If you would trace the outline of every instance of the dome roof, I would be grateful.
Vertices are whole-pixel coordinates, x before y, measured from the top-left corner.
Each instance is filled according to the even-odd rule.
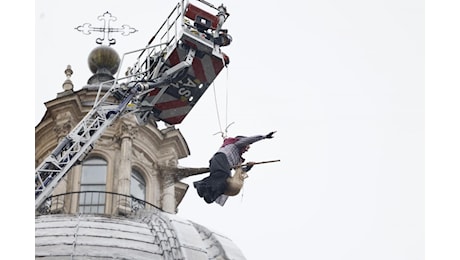
[[[100,70],[103,69],[107,70],[112,76],[117,72],[120,62],[120,58],[117,52],[113,48],[106,46],[101,45],[97,47],[92,50],[88,57],[88,64],[91,72],[96,73]]]
[[[158,210],[142,211],[128,217],[97,215],[66,215],[62,214],[37,216],[35,222],[35,254],[38,259],[56,259],[73,255],[73,259],[133,259],[137,260],[148,259],[191,259],[195,260],[222,259],[245,259],[242,253],[231,240],[204,227],[192,222]]]
[[[88,80],[88,84],[98,84],[103,82],[110,81],[114,79],[113,75],[117,72],[120,64],[120,57],[116,51],[112,47],[102,45],[97,47],[92,50],[88,57],[88,65],[90,70],[93,74]]]

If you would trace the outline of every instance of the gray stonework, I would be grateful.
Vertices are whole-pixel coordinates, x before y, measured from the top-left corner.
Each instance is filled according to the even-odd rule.
[[[36,259],[106,259],[161,260],[168,259],[175,260],[186,259],[201,260],[216,259],[245,259],[240,250],[235,246],[231,240],[194,223],[164,212],[155,211],[141,211],[128,217],[95,215],[45,215],[37,217],[35,223],[35,251]]]

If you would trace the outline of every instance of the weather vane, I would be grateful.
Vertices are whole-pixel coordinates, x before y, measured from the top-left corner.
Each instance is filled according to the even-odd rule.
[[[115,20],[116,22],[117,18],[113,16],[107,11],[102,15],[98,17],[98,20],[104,21],[104,27],[92,27],[90,23],[85,23],[75,28],[77,30],[87,35],[91,34],[92,31],[103,32],[102,38],[97,38],[96,41],[97,44],[102,44],[107,41],[109,46],[113,45],[117,42],[114,38],[110,38],[110,33],[117,32],[121,32],[124,37],[132,33],[134,33],[138,30],[128,25],[124,25],[120,28],[110,28],[110,22]]]

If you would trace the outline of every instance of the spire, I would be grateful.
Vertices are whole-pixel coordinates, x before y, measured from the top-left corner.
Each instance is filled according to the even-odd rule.
[[[65,71],[64,71],[66,75],[67,79],[64,82],[62,86],[64,90],[65,91],[69,91],[73,90],[74,85],[70,78],[73,73],[73,70],[71,69],[71,65],[67,65],[67,67]]]

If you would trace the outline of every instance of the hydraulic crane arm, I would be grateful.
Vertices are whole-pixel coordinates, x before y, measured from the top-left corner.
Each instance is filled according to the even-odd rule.
[[[147,123],[149,118],[153,118],[171,125],[181,123],[218,75],[229,63],[229,58],[220,48],[231,44],[232,38],[222,26],[229,15],[223,5],[216,7],[203,0],[197,0],[201,3],[208,6],[204,8],[192,4],[187,0],[180,0],[173,10],[150,40],[145,48],[124,54],[139,54],[133,67],[129,69],[123,82],[119,82],[118,73],[112,86],[100,100],[96,100],[94,106],[69,134],[62,139],[55,148],[41,163],[36,169],[35,180],[35,209],[39,210],[41,206],[51,194],[60,181],[74,165],[83,162],[105,130],[110,126],[120,117],[132,112],[140,125]],[[217,15],[206,11],[207,7],[216,10]]]

